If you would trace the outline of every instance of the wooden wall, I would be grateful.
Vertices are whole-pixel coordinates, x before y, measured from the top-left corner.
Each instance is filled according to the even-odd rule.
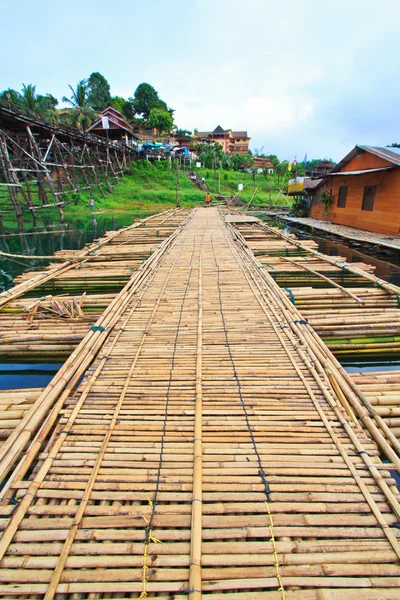
[[[335,176],[328,180],[326,186],[327,193],[332,190],[334,201],[328,213],[324,213],[324,208],[317,198],[312,201],[310,217],[335,223],[372,231],[390,234],[398,234],[400,230],[400,168],[396,167],[392,170],[352,176]],[[366,152],[360,153],[360,157],[352,159],[341,171],[348,171],[384,167],[393,165],[385,160]],[[374,207],[373,211],[366,211],[361,209],[364,192],[364,186],[377,185]],[[345,209],[337,206],[340,186],[343,184],[349,186]]]

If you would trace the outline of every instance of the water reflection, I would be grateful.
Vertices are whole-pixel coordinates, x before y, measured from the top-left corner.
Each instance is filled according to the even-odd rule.
[[[13,286],[13,281],[16,276],[27,270],[40,270],[51,261],[34,259],[34,255],[50,256],[60,250],[80,249],[94,240],[103,236],[107,231],[116,230],[129,225],[136,219],[141,219],[155,213],[151,211],[133,211],[102,215],[98,214],[85,217],[70,219],[62,224],[58,221],[53,221],[48,218],[44,217],[40,228],[32,228],[22,234],[16,231],[6,235],[0,235],[0,250],[7,253],[29,255],[33,258],[10,258],[0,257],[0,292]]]
[[[45,387],[54,376],[62,365],[58,363],[51,364],[45,363],[26,364],[20,363],[4,363],[0,365],[0,390],[21,389],[36,388]]]
[[[318,245],[319,251],[330,256],[340,256],[345,257],[347,261],[352,263],[363,262],[374,266],[376,276],[396,285],[400,285],[400,257],[392,255],[385,257],[385,250],[377,248],[372,251],[364,247],[362,252],[352,247],[349,243],[336,240],[332,241],[322,236],[316,235],[286,224],[282,224],[271,219],[266,219],[270,225],[280,227],[286,234],[294,234],[300,239],[314,240]]]

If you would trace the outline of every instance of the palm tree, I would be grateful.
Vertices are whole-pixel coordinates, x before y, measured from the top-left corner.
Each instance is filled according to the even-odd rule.
[[[36,94],[36,86],[30,84],[26,85],[24,83],[21,92],[18,96],[19,105],[27,112],[42,116],[47,120],[55,120],[56,114],[54,107],[57,103],[57,100],[49,94],[45,96]]]
[[[71,85],[68,85],[72,93],[71,99],[63,96],[62,101],[68,103],[71,107],[67,114],[67,119],[68,123],[80,130],[85,130],[91,125],[95,118],[96,114],[89,104],[88,91],[88,86],[84,79],[77,84],[75,91]]]

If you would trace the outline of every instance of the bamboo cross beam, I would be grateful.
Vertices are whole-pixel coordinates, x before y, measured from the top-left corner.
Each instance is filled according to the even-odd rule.
[[[312,269],[308,266],[301,263],[295,261],[287,257],[280,257],[280,260],[286,261],[291,263],[302,269],[315,275],[327,282],[334,287],[340,289],[344,293],[360,304],[364,304],[363,300],[362,300],[357,296],[345,288],[326,276]]]

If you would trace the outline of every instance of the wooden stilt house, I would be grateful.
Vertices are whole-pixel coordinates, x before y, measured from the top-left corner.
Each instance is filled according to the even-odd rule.
[[[400,149],[358,145],[327,174],[323,178],[313,195],[310,212],[310,217],[339,224],[382,233],[397,235],[400,231]]]
[[[108,107],[102,111],[98,118],[87,130],[87,132],[92,132],[107,138],[109,140],[114,141],[118,144],[123,144],[124,143],[131,147],[136,148],[138,141],[138,136],[133,131],[129,124],[125,121],[124,116],[112,107]]]

